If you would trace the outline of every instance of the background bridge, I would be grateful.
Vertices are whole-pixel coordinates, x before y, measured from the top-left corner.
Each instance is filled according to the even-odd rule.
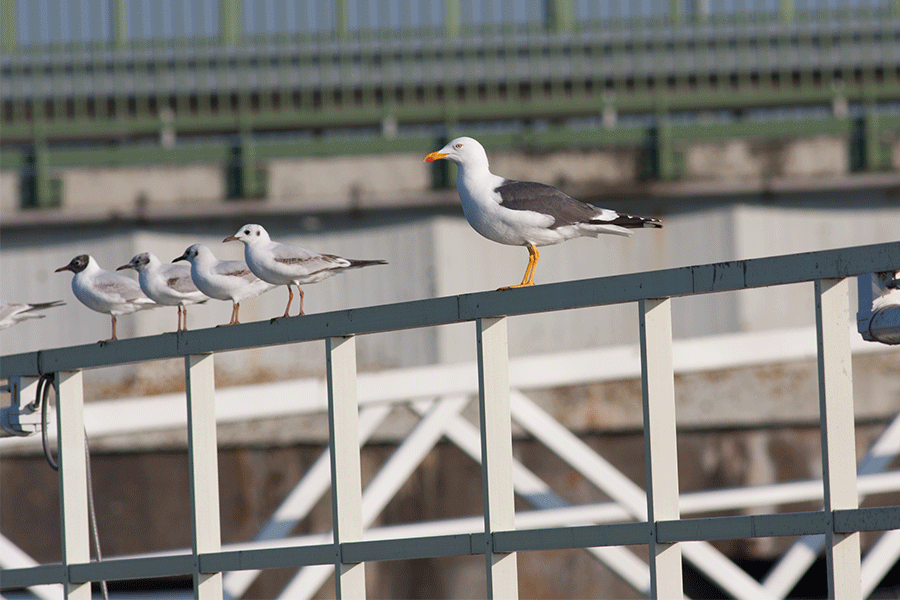
[[[891,164],[889,140],[900,128],[900,14],[896,2],[700,2],[614,3],[608,6],[580,0],[523,1],[469,5],[455,1],[414,3],[208,0],[185,4],[142,0],[62,0],[58,13],[48,2],[3,1],[3,41],[0,62],[0,120],[4,168],[23,164],[38,171],[34,202],[50,202],[52,184],[45,180],[46,167],[70,164],[122,164],[206,159],[235,161],[235,195],[259,195],[266,188],[252,161],[279,156],[313,156],[420,149],[459,131],[488,131],[493,146],[523,145],[537,149],[627,147],[642,149],[642,177],[671,179],[685,171],[674,145],[678,140],[738,138],[783,139],[799,135],[830,134],[847,136],[853,170],[880,170]]]

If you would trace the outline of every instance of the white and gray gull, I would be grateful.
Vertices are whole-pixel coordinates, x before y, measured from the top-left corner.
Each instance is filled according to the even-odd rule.
[[[138,282],[127,277],[102,269],[93,257],[85,254],[74,257],[66,266],[58,268],[55,273],[67,270],[73,272],[72,289],[76,298],[89,308],[95,311],[111,315],[112,337],[108,340],[104,340],[100,343],[117,340],[116,323],[117,315],[131,314],[136,311],[161,306],[143,294]]]
[[[208,247],[202,244],[195,244],[188,247],[180,257],[175,258],[173,262],[185,260],[191,264],[191,278],[199,290],[209,297],[220,300],[231,300],[233,304],[231,319],[227,325],[239,324],[240,302],[244,299],[254,297],[276,286],[258,279],[250,270],[244,261],[219,261]]]
[[[43,303],[11,303],[4,301],[0,301],[0,330],[8,328],[24,320],[44,318],[47,315],[37,312],[49,308],[64,305],[63,301],[55,301]]]
[[[305,314],[303,309],[304,295],[301,284],[316,283],[346,270],[387,263],[383,260],[367,260],[347,259],[329,254],[322,254],[297,246],[272,241],[264,228],[257,224],[247,224],[242,227],[232,236],[225,238],[222,242],[241,241],[245,246],[245,259],[250,269],[261,279],[270,283],[287,286],[289,293],[289,299],[283,316],[278,318],[288,317],[293,298],[292,285],[297,287],[300,297],[300,307],[299,316]]]
[[[529,252],[529,261],[521,284],[500,288],[506,289],[533,285],[535,268],[540,255],[536,247],[555,244],[582,236],[597,237],[602,234],[631,235],[630,229],[663,227],[658,219],[631,215],[597,207],[574,199],[554,187],[540,183],[510,180],[490,173],[486,151],[478,141],[469,137],[460,137],[451,141],[441,149],[424,157],[425,162],[445,159],[458,164],[457,188],[464,214],[470,225],[483,236],[501,244],[525,246]]]
[[[130,262],[117,268],[117,270],[132,269],[138,272],[138,278],[141,289],[150,298],[161,305],[176,306],[178,311],[177,332],[187,331],[187,314],[186,305],[205,302],[209,299],[197,287],[192,280],[190,265],[163,264],[153,253],[145,252],[134,256]]]

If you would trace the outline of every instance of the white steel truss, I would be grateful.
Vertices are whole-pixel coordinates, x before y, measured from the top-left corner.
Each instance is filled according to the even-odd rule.
[[[188,574],[194,577],[196,598],[241,594],[258,569],[291,566],[303,568],[283,592],[284,597],[310,596],[334,572],[339,597],[364,596],[364,562],[375,560],[484,554],[490,597],[516,596],[515,552],[559,548],[585,548],[639,590],[653,597],[681,597],[681,564],[683,556],[735,598],[781,598],[809,565],[797,560],[778,568],[760,584],[709,545],[711,540],[780,535],[807,535],[797,545],[812,548],[810,535],[820,536],[827,556],[829,588],[835,597],[859,597],[897,559],[900,508],[858,509],[859,494],[897,488],[900,477],[883,471],[898,443],[897,424],[890,426],[858,470],[846,458],[854,453],[847,277],[893,269],[900,258],[900,243],[887,244],[550,285],[504,293],[492,292],[281,320],[276,328],[267,322],[124,341],[102,347],[86,346],[3,357],[0,375],[8,377],[55,373],[60,405],[58,415],[63,543],[63,565],[3,567],[3,587],[62,583],[68,598],[89,597],[89,581]],[[824,480],[764,486],[784,498],[824,498],[824,509],[814,512],[689,519],[683,516],[699,510],[773,504],[750,489],[678,495],[672,388],[675,361],[671,336],[670,297],[813,280],[817,328]],[[195,540],[191,551],[89,562],[87,552],[86,477],[84,473],[84,414],[81,369],[184,355],[188,385],[189,455],[195,479],[191,496]],[[329,446],[252,543],[220,547],[218,521],[200,513],[218,513],[218,498],[205,488],[217,489],[214,389],[211,376],[214,352],[312,339],[326,339]],[[510,384],[505,315],[625,302],[638,301],[647,452],[647,492],[631,482]],[[360,488],[359,448],[387,413],[386,406],[357,390],[354,334],[475,320],[479,349],[476,382],[481,418],[480,432],[460,414],[474,383],[466,375],[444,386],[423,381],[393,391],[423,417],[363,492]],[[479,527],[470,519],[365,530],[431,447],[444,436],[483,464],[486,513]],[[564,459],[613,500],[607,503],[570,508],[530,471],[513,459],[510,444],[512,420]],[[282,538],[331,483],[335,530],[327,535]],[[859,553],[859,531],[887,531],[862,562]],[[514,515],[510,501],[514,490],[539,511]],[[625,549],[623,545],[647,545],[647,563]]]

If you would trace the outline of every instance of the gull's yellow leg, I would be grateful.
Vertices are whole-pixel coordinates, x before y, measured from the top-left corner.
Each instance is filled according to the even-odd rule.
[[[499,290],[503,290],[529,286],[534,285],[534,272],[540,255],[537,247],[530,243],[527,247],[529,252],[529,261],[521,284],[499,288]]]

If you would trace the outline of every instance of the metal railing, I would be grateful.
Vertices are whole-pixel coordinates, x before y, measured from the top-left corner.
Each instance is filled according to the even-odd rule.
[[[883,137],[900,129],[896,106],[900,99],[900,18],[896,2],[840,4],[813,2],[802,9],[787,0],[777,6],[751,1],[718,7],[700,1],[687,13],[675,2],[652,3],[643,15],[628,2],[605,5],[568,0],[485,3],[479,12],[456,1],[407,3],[233,0],[195,0],[176,12],[167,2],[65,0],[68,11],[40,9],[41,2],[3,0],[3,45],[0,60],[0,123],[5,147],[32,144],[49,165],[146,162],[225,159],[236,144],[249,161],[270,156],[389,151],[422,146],[423,129],[429,140],[486,122],[507,123],[507,142],[542,147],[636,146],[647,149],[647,175],[673,178],[681,171],[672,144],[675,140],[731,137],[774,138],[810,134],[838,134],[852,138],[855,167],[878,169],[890,164]],[[22,163],[19,149],[5,151],[1,161],[6,169]],[[99,142],[67,151],[58,142]],[[799,118],[776,118],[783,109],[798,110]],[[291,138],[253,135],[291,131]],[[215,138],[199,144],[190,138]]]
[[[651,597],[681,597],[682,557],[696,554],[698,541],[775,536],[824,535],[829,597],[860,598],[860,531],[900,530],[900,510],[896,507],[858,509],[850,343],[849,278],[863,273],[892,271],[900,261],[900,242],[674,269],[348,310],[263,322],[6,356],[0,362],[0,378],[53,374],[57,385],[62,529],[62,564],[1,571],[3,588],[62,582],[69,598],[89,598],[89,581],[193,575],[197,598],[221,598],[224,572],[332,564],[340,597],[364,597],[364,562],[484,554],[489,597],[516,597],[516,552],[568,548],[610,548],[625,545],[647,545]],[[678,492],[670,298],[812,281],[814,291],[810,303],[816,314],[824,505],[820,511],[682,520]],[[513,500],[515,464],[511,452],[511,410],[517,421],[536,417],[509,389],[506,316],[624,303],[637,302],[640,332],[646,468],[646,495],[631,484],[611,494],[635,522],[515,530]],[[474,321],[476,325],[481,453],[485,502],[482,532],[365,540],[359,461],[360,427],[356,389],[355,344],[356,335]],[[317,340],[326,341],[329,430],[334,532],[331,543],[223,551],[220,543],[213,364],[216,352]],[[82,369],[184,356],[186,376],[193,546],[189,554],[89,561]],[[575,448],[574,441],[560,446],[560,452]],[[547,425],[530,428],[551,434]]]

